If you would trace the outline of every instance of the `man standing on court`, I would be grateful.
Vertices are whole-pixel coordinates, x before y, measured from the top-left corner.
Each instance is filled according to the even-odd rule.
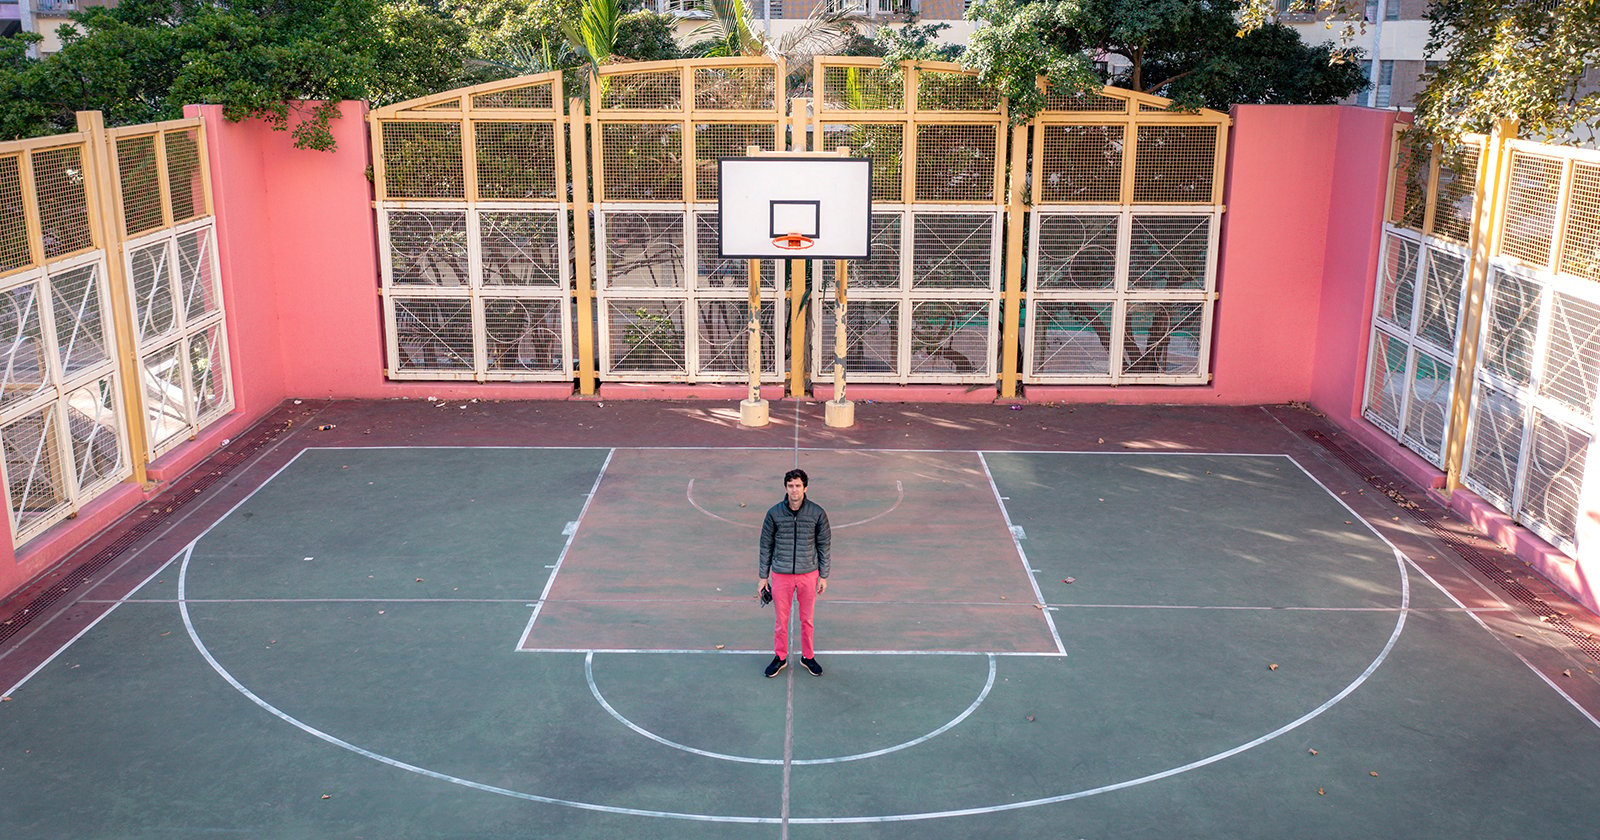
[[[823,670],[814,658],[813,619],[816,598],[826,591],[830,565],[831,531],[827,515],[821,506],[805,497],[809,479],[803,470],[793,469],[784,475],[785,499],[767,511],[760,534],[758,592],[770,591],[774,608],[774,657],[764,670],[765,677],[774,677],[786,667],[789,649],[788,632],[792,600],[798,601],[800,612],[802,665],[814,676],[822,676]]]

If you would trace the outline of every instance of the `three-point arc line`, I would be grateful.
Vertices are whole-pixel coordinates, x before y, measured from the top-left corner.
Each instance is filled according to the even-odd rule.
[[[895,480],[897,497],[894,503],[887,509],[873,516],[860,520],[833,526],[835,528],[844,528],[866,524],[888,515],[896,510],[904,500],[903,481]],[[690,505],[707,516],[739,527],[756,528],[755,524],[740,522],[721,516],[706,509],[696,502],[693,496],[693,491],[695,479],[690,478],[687,483],[686,498]]]

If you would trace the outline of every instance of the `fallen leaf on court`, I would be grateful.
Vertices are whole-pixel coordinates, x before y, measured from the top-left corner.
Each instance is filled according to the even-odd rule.
[[[1375,771],[1369,771],[1369,775],[1375,778],[1379,777],[1379,774]]]
[[[324,794],[320,796],[322,800],[327,800],[331,799],[331,794]]]
[[[1104,438],[1097,438],[1097,443],[1103,444],[1104,442]]]
[[[741,508],[746,507],[746,503],[742,502],[738,504]]]
[[[9,696],[0,696],[0,702],[10,702],[13,698]]]
[[[1562,672],[1563,676],[1567,677],[1571,677],[1572,673],[1570,669],[1567,669]]]
[[[1069,577],[1062,580],[1063,583],[1067,584],[1071,584],[1075,582],[1075,578]]]
[[[165,637],[170,635],[172,631],[168,631],[160,634],[160,636]]]
[[[416,578],[416,582],[420,583],[425,581],[423,580],[425,579],[418,577],[420,578]]]
[[[1344,523],[1347,524],[1352,524],[1352,521],[1350,520],[1345,520]]]
[[[1275,663],[1268,664],[1268,669],[1271,671],[1277,671],[1279,666]]]
[[[1035,716],[1033,715],[1027,715],[1026,720],[1030,722],[1034,722],[1035,720]]]
[[[716,650],[721,650],[725,648],[725,644],[718,644],[714,646]]]
[[[1310,755],[1315,756],[1319,754],[1316,749],[1313,748],[1308,750]]]
[[[1317,790],[1318,795],[1320,796],[1324,796],[1325,792],[1324,788],[1319,787]]]
[[[1007,600],[1007,596],[1001,595],[1000,598],[1002,600]]]

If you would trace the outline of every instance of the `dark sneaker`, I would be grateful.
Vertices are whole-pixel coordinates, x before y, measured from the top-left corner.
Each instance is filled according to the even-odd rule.
[[[822,676],[823,670],[819,663],[813,658],[808,658],[802,657],[801,662],[805,669],[814,676]]]
[[[782,671],[787,665],[787,660],[775,656],[766,667],[764,671],[765,677],[770,678],[774,677]]]

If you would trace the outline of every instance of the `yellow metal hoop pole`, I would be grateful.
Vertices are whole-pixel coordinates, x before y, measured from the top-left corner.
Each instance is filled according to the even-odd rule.
[[[588,151],[586,133],[587,122],[582,98],[574,97],[569,100],[569,135],[572,149],[573,193],[573,237],[577,257],[574,261],[576,277],[576,305],[578,369],[578,389],[581,396],[592,396],[597,392],[594,354],[594,337],[593,286],[590,261],[591,241],[589,226]]]

